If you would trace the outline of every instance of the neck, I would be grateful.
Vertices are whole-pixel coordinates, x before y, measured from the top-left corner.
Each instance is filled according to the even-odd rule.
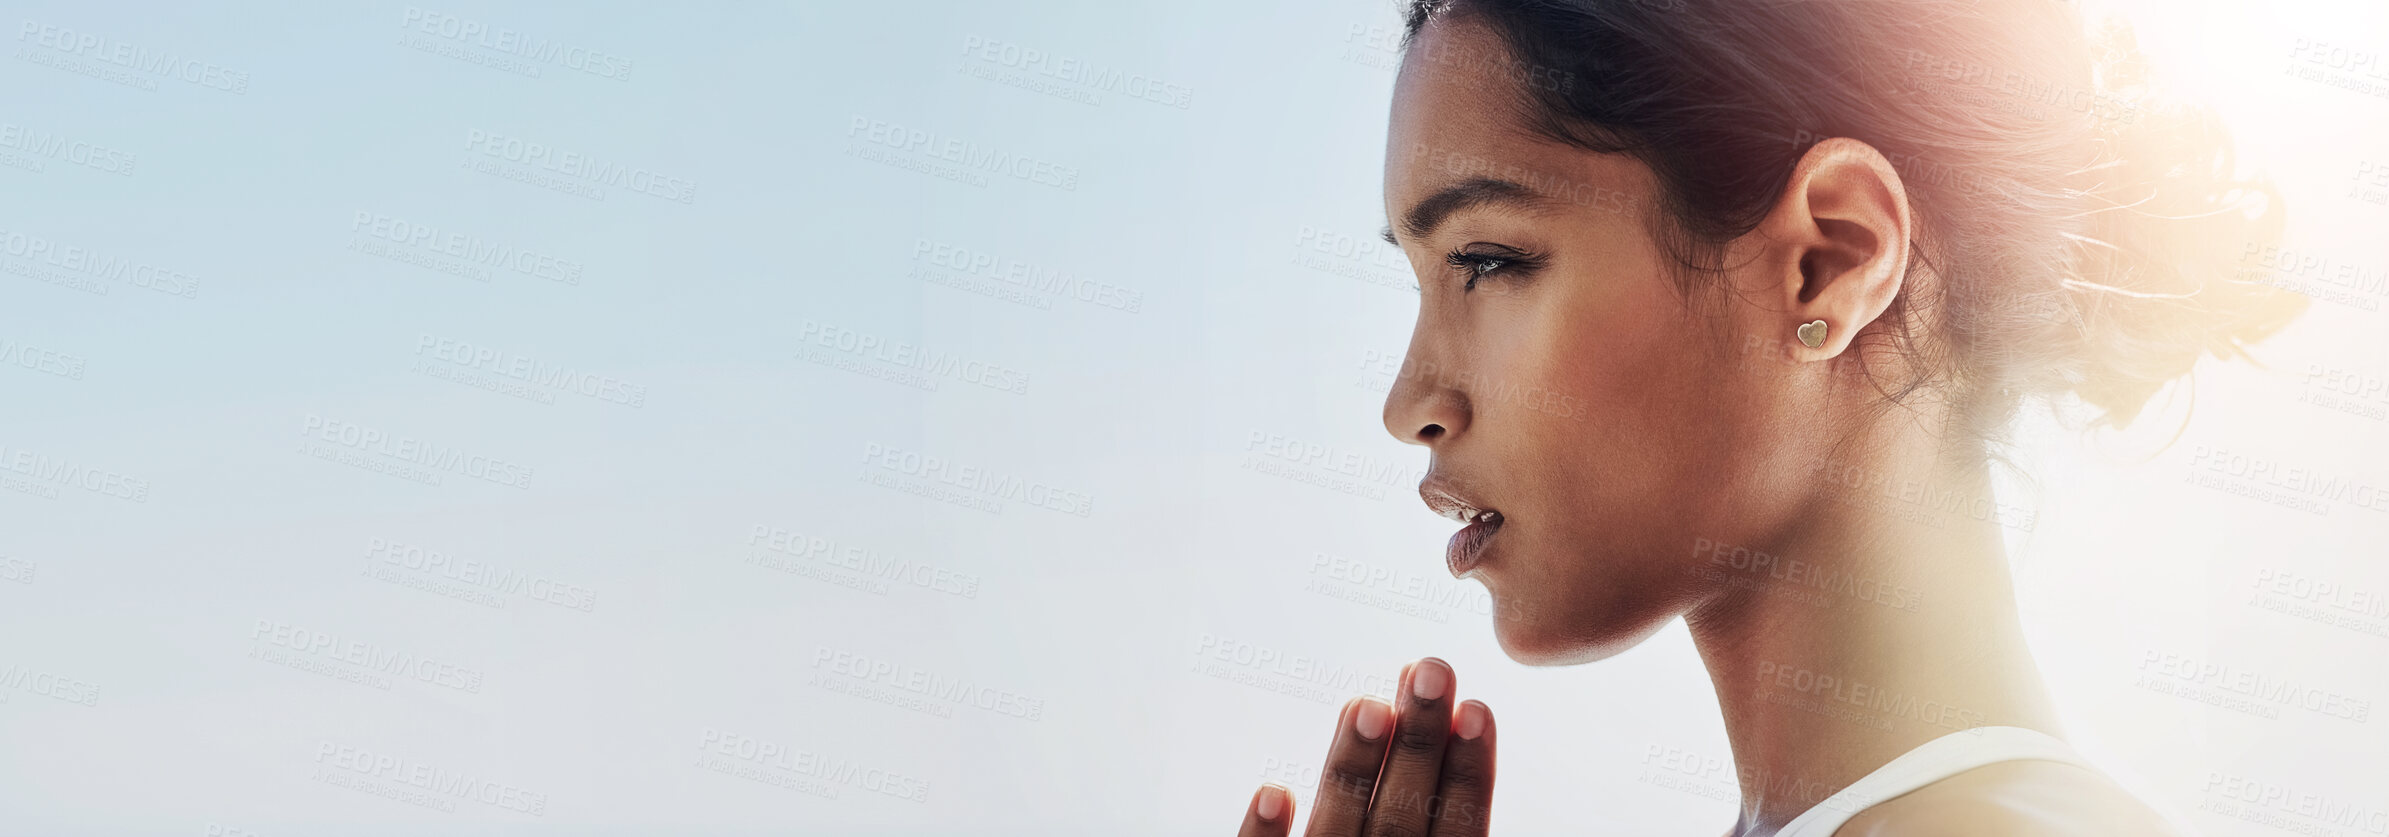
[[[1686,621],[1720,701],[1744,800],[1736,835],[1770,835],[1801,812],[1902,753],[1951,732],[1986,725],[2020,726],[2057,734],[2053,711],[2021,633],[1997,515],[1976,518],[1992,493],[1983,467],[1897,466],[1898,457],[1877,457],[1861,465],[1833,462],[1832,492],[1799,518],[1808,522],[1748,561],[1717,559],[1721,570],[1739,581],[1688,614]]]

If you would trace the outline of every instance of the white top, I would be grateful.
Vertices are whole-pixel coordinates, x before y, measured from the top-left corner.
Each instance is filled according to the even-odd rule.
[[[1777,837],[1831,837],[1842,825],[1867,808],[1965,771],[1994,763],[2026,759],[2063,762],[2097,770],[2063,741],[2038,731],[2013,726],[1986,726],[1950,733],[1925,743],[1901,755],[1800,814],[1775,833]]]

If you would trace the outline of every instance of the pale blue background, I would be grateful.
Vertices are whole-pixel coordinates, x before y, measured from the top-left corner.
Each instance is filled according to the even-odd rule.
[[[1732,822],[1731,770],[1711,691],[1679,626],[1601,666],[1533,671],[1502,658],[1482,615],[1443,603],[1407,615],[1318,594],[1320,553],[1351,558],[1439,597],[1483,595],[1442,575],[1443,523],[1408,489],[1425,458],[1380,430],[1381,358],[1405,346],[1416,299],[1377,231],[1394,8],[1369,0],[1323,3],[467,4],[430,9],[631,59],[621,82],[547,64],[532,78],[402,46],[408,6],[18,4],[1,17],[0,122],[132,154],[127,177],[49,159],[0,170],[0,228],[125,256],[198,277],[195,299],[110,282],[102,296],[0,273],[0,339],[80,361],[79,378],[0,364],[0,445],[149,480],[145,503],[73,488],[0,492],[0,572],[0,635],[0,668],[96,685],[92,706],[0,688],[0,832],[15,834],[1226,834],[1260,781],[1310,782],[1337,703],[1427,653],[1454,661],[1464,694],[1489,700],[1503,725],[1499,834],[1715,834]],[[2389,700],[2389,641],[2249,606],[2259,572],[2289,572],[2382,593],[2389,514],[2343,502],[2315,516],[2183,484],[2197,444],[2389,484],[2383,421],[2299,403],[2313,364],[2389,378],[2388,314],[2323,303],[2277,345],[2273,370],[2203,370],[2196,423],[2176,448],[2135,463],[2172,425],[2088,446],[2038,435],[2040,526],[2013,542],[2033,636],[2082,745],[2138,790],[2214,834],[2271,831],[2199,810],[2218,771],[2387,807],[2384,723],[2219,711],[2134,686],[2150,649],[2241,663],[2372,701]],[[2389,271],[2389,209],[2363,199],[2362,166],[2389,167],[2389,101],[2285,75],[2298,37],[2389,50],[2382,9],[2311,1],[2287,9],[2168,4],[2143,39],[2223,108],[2297,208],[2290,243]],[[586,264],[578,287],[500,270],[485,284],[352,251],[359,210],[426,223]],[[695,182],[688,205],[614,189],[593,202],[467,170],[469,131],[520,136]],[[451,814],[311,780],[326,739],[546,793],[542,817],[464,801]],[[307,416],[329,416],[533,467],[526,490],[449,475],[434,487],[301,454]],[[488,608],[361,576],[372,538],[415,543],[589,589],[588,613],[519,598]],[[705,729],[731,731],[925,780],[926,803],[846,788],[825,800],[696,767]],[[1043,700],[1035,722],[964,708],[939,718],[807,685],[824,645]],[[1027,372],[1024,395],[946,380],[932,393],[797,359],[806,322],[830,323]],[[562,393],[541,404],[411,372],[421,334],[467,341],[645,386],[638,408]],[[403,680],[381,690],[251,658],[259,619],[318,630],[483,672],[478,694]],[[868,444],[919,451],[1089,495],[1085,518],[1011,502],[994,515],[863,483]],[[891,121],[1077,169],[1075,191],[994,175],[975,187],[850,156],[854,116]],[[743,563],[760,524],[978,577],[972,599],[901,584],[877,595]],[[1034,308],[908,278],[921,238],[972,248],[1142,294],[1134,314],[1060,297]],[[140,90],[26,60],[28,19],[247,72],[241,95],[169,79]],[[1093,104],[976,78],[965,42],[996,39],[1191,89],[1186,109],[1095,91]],[[1248,470],[1254,433],[1325,446],[1406,478],[1367,498]],[[1206,637],[1340,670],[1312,701],[1201,672]],[[1687,792],[1658,786],[1648,754],[1676,750],[1710,762]]]

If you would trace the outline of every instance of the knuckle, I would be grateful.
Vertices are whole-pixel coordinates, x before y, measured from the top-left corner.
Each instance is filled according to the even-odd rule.
[[[1480,793],[1491,786],[1491,776],[1482,763],[1474,759],[1451,759],[1445,766],[1441,775],[1444,788],[1453,795],[1463,795]]]
[[[1321,778],[1320,793],[1324,796],[1348,802],[1355,802],[1365,805],[1371,797],[1375,783],[1375,775],[1365,775],[1342,768],[1334,768]]]
[[[1437,819],[1438,826],[1450,830],[1460,830],[1464,833],[1484,833],[1478,828],[1488,821],[1488,809],[1483,805],[1454,803],[1445,807]]]
[[[1432,729],[1423,725],[1405,726],[1396,732],[1392,744],[1396,750],[1412,754],[1428,753],[1434,750],[1439,738]]]
[[[1380,794],[1371,810],[1373,823],[1384,830],[1376,833],[1391,833],[1407,830],[1424,832],[1426,822],[1432,819],[1437,807],[1437,801],[1434,797],[1412,791]]]

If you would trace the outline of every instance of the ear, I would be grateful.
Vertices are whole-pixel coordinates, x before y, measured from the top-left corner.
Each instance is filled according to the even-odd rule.
[[[1821,359],[1840,356],[1860,330],[1873,322],[1889,307],[1904,283],[1908,262],[1913,221],[1904,185],[1886,158],[1869,144],[1848,138],[1829,138],[1811,147],[1796,166],[1781,198],[1760,225],[1772,251],[1762,262],[1778,272],[1767,285],[1780,292],[1783,318],[1778,332],[1798,358]],[[1801,325],[1818,320],[1827,323],[1823,345],[1810,349],[1795,337]]]

